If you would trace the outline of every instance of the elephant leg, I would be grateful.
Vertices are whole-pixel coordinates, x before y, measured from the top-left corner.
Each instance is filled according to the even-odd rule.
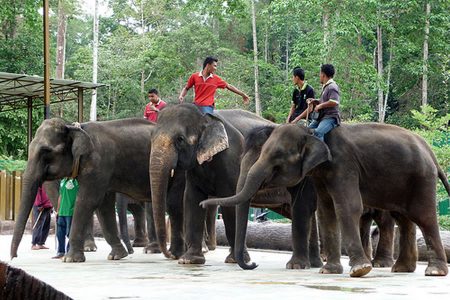
[[[397,222],[399,229],[399,255],[395,263],[392,267],[391,272],[414,272],[416,268],[416,264],[418,257],[417,249],[416,232],[416,227],[414,223],[403,215],[399,213],[395,212],[390,212]]]
[[[293,251],[292,256],[286,265],[286,269],[308,269],[311,267],[309,259],[309,241],[311,226],[311,218],[314,213],[315,207],[310,202],[316,202],[313,198],[314,194],[309,195],[303,190],[308,189],[307,180],[304,180],[295,187],[289,190],[292,198],[292,243]]]
[[[359,227],[359,223],[363,210],[362,198],[358,188],[358,182],[356,178],[347,177],[347,181],[334,182],[334,185],[329,186],[328,189],[333,199],[336,215],[342,234],[342,241],[346,247],[350,260],[350,264],[351,268],[350,273],[350,277],[360,277],[365,275],[371,271],[372,267],[371,261],[366,256],[361,241]]]
[[[222,207],[222,215],[224,222],[226,238],[230,246],[230,254],[225,258],[225,263],[236,263],[237,261],[235,257],[236,249],[235,251],[236,228],[236,207]],[[243,248],[242,253],[243,261],[247,263],[251,260],[248,252],[245,245],[245,234],[244,232]],[[244,221],[247,222],[247,216]],[[241,227],[239,230],[243,230]],[[247,213],[248,215],[248,208]]]
[[[395,221],[391,216],[389,212],[380,210],[375,210],[373,214],[374,219],[379,229],[379,241],[376,250],[375,256],[372,261],[372,265],[377,268],[388,267],[392,267],[394,263],[393,256],[394,233]]]
[[[360,219],[360,234],[362,245],[366,256],[370,261],[372,258],[372,251],[371,234],[370,236],[371,229],[371,225],[373,221],[373,220],[370,209],[365,209]]]
[[[120,237],[121,239],[124,243],[126,247],[129,254],[135,253],[134,252],[134,251],[131,244],[129,236],[128,227],[127,212],[128,200],[125,195],[119,194],[121,193],[116,193],[116,203],[117,211],[119,222]]]
[[[343,268],[340,261],[341,251],[341,246],[340,231],[337,222],[333,202],[330,196],[326,191],[324,186],[317,182],[316,186],[318,193],[318,209],[317,213],[319,221],[319,232],[323,247],[322,246],[323,254],[326,258],[326,264],[321,268],[319,272],[325,274],[343,274]]]
[[[309,256],[310,264],[312,268],[319,268],[323,266],[323,262],[322,262],[320,254],[319,239],[319,233],[317,225],[317,221],[315,211],[314,213],[311,217],[311,226],[309,242]]]
[[[422,222],[418,221],[418,225],[422,232],[427,246],[428,265],[425,271],[425,276],[446,276],[448,273],[448,268],[446,255],[443,247],[439,232],[439,229],[436,215],[428,220],[421,219]]]
[[[169,250],[172,255],[177,259],[181,257],[186,251],[185,246],[183,235],[183,226],[184,222],[183,211],[183,196],[185,184],[184,179],[184,173],[185,172],[181,173],[182,177],[178,174],[179,178],[174,178],[174,181],[169,190],[168,193],[166,206],[170,221],[170,246]]]
[[[153,218],[153,213],[152,202],[145,202],[145,210],[147,229],[147,233],[149,241],[147,245],[147,246],[144,247],[144,253],[161,253],[157,240],[154,221]]]
[[[146,235],[145,224],[145,211],[144,204],[142,203],[130,203],[130,201],[128,201],[128,210],[133,214],[134,220],[134,227],[135,237],[132,244],[133,247],[144,247],[148,244],[148,240]]]
[[[188,181],[186,184],[186,188],[184,196],[184,206],[185,226],[187,250],[181,257],[179,260],[179,264],[205,264],[205,258],[202,249],[202,244],[205,221],[205,210],[200,207],[199,203],[207,198],[207,195],[201,191],[192,183]]]
[[[86,231],[95,209],[102,197],[100,191],[99,193],[80,187],[74,209],[74,213],[70,229],[69,242],[70,245],[68,253],[66,253],[63,259],[63,262],[85,262],[85,257],[83,249]]]
[[[206,244],[209,250],[215,250],[217,245],[216,238],[216,227],[215,229],[216,220],[217,206],[211,206],[206,209],[207,210],[206,221]]]
[[[86,230],[85,238],[84,243],[84,252],[94,252],[97,250],[97,246],[96,246],[93,234],[94,218],[94,216],[91,216],[93,217],[89,219],[89,222],[85,230]]]
[[[119,238],[118,234],[116,218],[115,211],[115,193],[110,192],[106,194],[104,201],[101,204],[98,209],[98,218],[103,231],[104,237],[107,242],[112,248],[111,253],[107,256],[108,260],[118,260],[128,255],[128,253],[122,244]]]

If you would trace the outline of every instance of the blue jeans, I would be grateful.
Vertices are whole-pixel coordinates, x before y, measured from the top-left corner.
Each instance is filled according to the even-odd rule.
[[[69,237],[72,219],[72,216],[58,216],[57,223],[57,234],[56,232],[58,243],[58,250],[57,255],[63,255],[69,251],[69,243],[67,243],[67,249],[66,246],[66,237],[68,238]]]
[[[214,113],[214,106],[201,106],[197,105],[197,106],[202,113],[205,114],[207,113],[212,114]]]
[[[315,136],[321,140],[324,141],[324,135],[329,132],[334,128],[337,127],[337,122],[335,118],[325,118],[320,121],[314,120],[312,122],[308,127],[314,129],[314,136]]]

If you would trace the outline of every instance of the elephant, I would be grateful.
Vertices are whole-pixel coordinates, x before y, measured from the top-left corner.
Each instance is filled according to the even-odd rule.
[[[311,178],[306,178],[297,185],[288,189],[290,196],[288,200],[282,199],[283,192],[278,189],[267,189],[258,191],[247,204],[239,205],[237,213],[238,222],[236,236],[236,251],[235,256],[240,266],[244,269],[254,269],[257,264],[248,265],[241,261],[247,224],[247,219],[249,204],[254,207],[267,207],[273,210],[292,220],[292,235],[293,255],[286,265],[287,269],[302,269],[312,267],[321,267],[323,264],[320,258],[319,243],[315,214],[316,208],[316,193]],[[370,229],[371,221],[375,220],[381,231],[381,237],[379,246],[373,260],[373,265],[377,267],[392,266],[394,221],[387,212],[366,208],[361,218],[361,237],[366,255],[371,259]],[[240,174],[237,187],[237,193],[241,190],[250,169],[260,156],[261,149],[275,128],[275,126],[266,126],[252,130],[245,140],[245,148],[241,164]],[[203,207],[208,207],[207,203],[215,200],[211,200],[202,203]],[[213,203],[217,205],[218,201]]]
[[[224,197],[234,194],[238,178],[244,138],[253,128],[274,123],[259,117],[252,113],[241,110],[220,110],[213,114],[202,114],[198,108],[192,104],[185,103],[165,108],[159,113],[157,126],[151,140],[152,146],[150,156],[150,173],[153,210],[157,239],[161,250],[166,257],[173,257],[171,251],[166,249],[166,235],[164,219],[164,201],[166,194],[168,182],[172,175],[177,173],[176,168],[186,170],[186,187],[184,197],[185,236],[186,240],[187,250],[177,261],[181,264],[205,264],[205,258],[202,252],[202,239],[205,223],[205,211],[198,204],[209,196]],[[232,251],[224,262],[234,263],[235,208],[223,208],[222,215],[224,220],[226,235]]]
[[[106,240],[112,249],[107,258],[111,260],[120,259],[128,255],[118,236],[115,214],[115,193],[120,192],[139,201],[149,201],[151,197],[149,173],[150,139],[155,128],[154,124],[143,119],[129,119],[84,123],[78,126],[70,125],[62,119],[52,118],[43,121],[29,147],[29,157],[26,169],[23,175],[22,195],[18,218],[15,225],[11,247],[11,258],[17,257],[17,251],[38,188],[43,182],[68,177],[76,177],[80,186],[75,206],[71,231],[69,239],[71,247],[63,259],[64,262],[85,262],[83,250],[84,234],[95,209]],[[174,255],[181,256],[185,248],[183,236],[183,189],[171,188],[173,183],[184,178],[184,172],[177,172],[168,185],[167,210],[172,223],[171,250]]]
[[[399,226],[401,249],[398,258],[392,268],[392,272],[413,272],[416,267],[417,255],[414,222],[422,230],[428,249],[428,264],[424,275],[435,276],[444,276],[448,274],[447,261],[439,233],[436,210],[436,181],[439,176],[450,196],[450,186],[431,149],[421,137],[405,129],[393,125],[370,123],[343,124],[327,134],[324,142],[311,135],[312,131],[305,127],[293,124],[282,125],[276,128],[263,146],[260,156],[249,172],[242,190],[234,196],[223,199],[210,199],[210,203],[222,205],[239,204],[249,199],[261,187],[291,187],[296,185],[307,176],[312,178],[318,194],[318,212],[320,231],[327,260],[320,273],[343,273],[343,268],[340,261],[341,237],[350,258],[350,277],[361,277],[370,272],[372,268],[369,258],[365,255],[359,232],[359,223],[363,210],[362,206],[389,211]]]

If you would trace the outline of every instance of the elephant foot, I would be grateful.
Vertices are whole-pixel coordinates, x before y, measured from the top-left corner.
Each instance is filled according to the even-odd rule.
[[[340,263],[332,264],[334,263],[329,263],[327,262],[319,271],[320,274],[342,274],[343,272],[343,268],[341,264]]]
[[[152,242],[144,247],[143,252],[147,254],[150,254],[161,253],[158,243],[154,242]]]
[[[198,254],[190,253],[188,252],[181,256],[178,261],[179,264],[205,264],[205,258],[203,254],[203,253]]]
[[[446,263],[442,261],[434,261],[433,263],[429,263],[429,264],[425,271],[425,275],[428,276],[446,276],[448,273],[448,267]]]
[[[111,252],[108,256],[107,259],[110,260],[119,260],[129,255],[128,254],[128,253],[123,246],[120,247],[115,249],[113,248]]]
[[[311,257],[310,255],[310,264],[311,268],[321,268],[323,265],[323,263],[320,257]]]
[[[310,269],[311,267],[310,262],[308,258],[303,258],[299,256],[293,255],[290,260],[286,263],[286,269]]]
[[[353,265],[350,271],[350,276],[353,277],[361,277],[367,274],[372,270],[372,266],[371,263],[363,263],[365,264],[361,264]]]
[[[85,262],[85,256],[83,252],[73,252],[69,250],[69,251],[62,259],[63,262],[71,263],[80,262]]]
[[[133,254],[134,252],[134,250],[132,246],[130,245],[132,244],[127,243],[126,246],[128,254]]]
[[[225,262],[226,263],[237,263],[237,262],[234,255],[234,250],[232,249],[230,249],[230,254],[226,257]],[[251,260],[250,256],[247,250],[244,250],[243,257],[244,257],[244,261],[245,263],[249,263]]]
[[[97,247],[94,241],[93,240],[91,241],[85,241],[83,250],[85,251],[83,252],[95,252],[97,249]]]
[[[172,246],[169,249],[169,251],[172,255],[173,259],[178,259],[183,255],[185,251],[184,246],[178,246],[178,247],[170,245]]]
[[[377,258],[377,257],[373,260],[372,261],[372,266],[375,268],[381,268],[392,267],[394,263],[393,259],[391,257],[381,258]]]
[[[217,244],[215,240],[213,241],[212,241],[208,239],[207,241],[206,239],[206,244],[207,248],[211,251],[215,250],[217,246]]]
[[[136,238],[132,243],[132,246],[135,247],[145,247],[148,243],[149,242],[145,239],[140,238]]]
[[[416,263],[415,261],[410,263],[406,262],[402,262],[397,260],[391,269],[391,272],[396,273],[411,273],[415,271],[416,267]]]

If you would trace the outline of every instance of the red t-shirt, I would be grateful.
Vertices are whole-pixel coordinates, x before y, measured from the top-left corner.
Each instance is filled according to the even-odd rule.
[[[214,105],[214,98],[217,88],[223,89],[227,87],[227,83],[222,79],[218,76],[212,73],[205,81],[200,71],[196,73],[192,74],[188,80],[187,84],[187,88],[190,89],[193,85],[195,90],[195,94],[194,103],[200,106],[210,106]]]
[[[151,102],[147,104],[144,111],[144,118],[146,118],[148,120],[156,123],[157,121],[158,116],[158,112],[152,109],[151,110],[150,104],[151,106]],[[166,105],[165,101],[159,100],[160,101],[156,104],[153,105],[159,110],[163,109]]]

